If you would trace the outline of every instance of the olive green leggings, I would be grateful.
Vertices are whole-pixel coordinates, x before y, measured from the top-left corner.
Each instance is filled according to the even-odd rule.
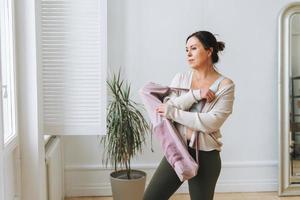
[[[212,151],[199,151],[199,167],[198,172],[196,176],[188,180],[189,191],[191,200],[213,200],[215,187],[217,181],[220,173],[221,167],[221,161],[219,151],[214,150]],[[144,194],[144,200],[168,200],[176,190],[180,187],[182,183],[176,174],[174,170],[168,162],[165,157],[164,157],[160,163],[149,184]],[[194,149],[189,148],[189,151],[195,160],[196,154]]]

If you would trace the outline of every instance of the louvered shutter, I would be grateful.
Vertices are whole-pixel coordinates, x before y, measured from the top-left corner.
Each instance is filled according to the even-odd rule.
[[[100,0],[40,0],[40,14],[39,18],[40,28],[39,33],[40,37],[38,42],[40,50],[40,71],[41,81],[40,98],[42,113],[44,134],[57,135],[92,135],[105,134],[106,130],[106,70],[107,66],[106,51],[106,1]]]

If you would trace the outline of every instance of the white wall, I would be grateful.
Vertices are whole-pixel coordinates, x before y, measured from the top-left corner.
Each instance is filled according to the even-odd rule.
[[[208,30],[219,35],[218,39],[225,41],[226,47],[220,62],[217,66],[223,74],[233,79],[236,85],[236,96],[233,115],[227,120],[222,129],[224,147],[221,153],[223,166],[221,174],[217,187],[217,191],[277,191],[278,152],[277,107],[277,35],[278,17],[281,9],[291,1],[285,0],[263,0],[241,1],[229,0],[223,1],[211,0],[165,1],[153,0],[149,1],[131,0],[109,0],[108,5],[108,60],[110,68],[117,68],[121,66],[124,70],[124,75],[132,82],[133,98],[139,102],[138,89],[149,80],[168,85],[176,72],[188,70],[188,66],[185,60],[185,39],[190,33],[200,30]],[[66,195],[97,195],[110,193],[109,180],[108,175],[110,171],[101,166],[102,148],[98,145],[96,136],[69,136],[64,138],[66,191]],[[150,153],[150,138],[149,136],[143,155],[138,156],[134,162],[133,166],[146,171],[150,177],[162,156],[158,143],[154,138],[154,145],[155,153]],[[183,185],[179,191],[187,192],[187,185]]]
[[[300,70],[299,65],[300,67],[300,61],[298,58],[298,56],[300,52],[300,15],[298,14],[296,15],[294,15],[291,20],[291,35],[292,33],[291,40],[292,40],[291,45],[292,52],[291,56],[292,60],[291,61],[292,67],[291,72],[293,76],[300,76]]]
[[[6,156],[5,159],[5,164],[4,168],[5,172],[5,200],[14,200],[20,197],[20,175],[19,171],[20,159],[19,152],[18,148],[14,148],[14,150],[9,151]]]
[[[46,176],[45,171],[45,163],[44,138],[42,134],[42,127],[40,118],[41,120],[41,112],[38,108],[38,93],[39,87],[37,65],[38,67],[36,43],[37,45],[36,28],[36,11],[38,7],[38,1],[34,0],[15,0],[15,10],[16,54],[17,94],[18,98],[17,102],[18,108],[18,128],[20,149],[21,165],[21,192],[22,200],[30,200],[35,199],[42,200],[46,200],[46,189],[45,180]]]

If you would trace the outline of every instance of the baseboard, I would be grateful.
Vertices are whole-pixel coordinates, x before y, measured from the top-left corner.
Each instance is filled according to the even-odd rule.
[[[223,163],[220,177],[216,187],[216,192],[254,192],[273,191],[277,191],[278,186],[277,179],[278,181],[277,174],[278,174],[277,161],[258,161],[256,162],[233,162]],[[106,168],[105,166],[93,165],[67,165],[65,168],[65,180],[66,196],[111,196],[111,191],[109,177],[112,168]],[[147,173],[147,185],[157,166],[157,164],[150,164],[144,165],[140,164],[132,165],[132,168],[142,170]],[[188,184],[185,182],[177,191],[177,193],[188,193]]]

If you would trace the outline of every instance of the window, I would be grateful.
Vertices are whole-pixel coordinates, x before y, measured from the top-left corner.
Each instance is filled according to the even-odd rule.
[[[17,134],[16,129],[16,110],[15,87],[15,77],[14,44],[13,0],[0,0],[0,92],[0,161],[0,199],[8,199],[17,198],[17,194],[15,193],[17,186],[13,185],[18,182],[15,176],[16,170],[9,167],[14,166],[12,159],[16,159],[14,155],[17,151],[13,151],[17,145],[17,141],[16,138]],[[12,180],[12,178],[16,180]]]
[[[43,122],[43,133],[51,135],[98,135],[105,134],[106,130],[106,24],[106,1],[102,0],[92,0],[78,1],[62,0],[57,1],[49,0],[40,0],[40,18],[36,21],[40,23],[39,47],[40,51],[41,90],[43,91],[38,95],[41,98],[40,109],[43,113],[41,121]]]
[[[2,101],[3,119],[3,123],[4,143],[6,143],[12,139],[16,134],[16,118],[15,109],[16,105],[15,96],[15,73],[14,50],[14,42],[13,38],[14,34],[13,23],[13,8],[11,0],[2,0],[0,3],[0,31],[1,29],[0,36],[0,42],[1,46],[0,50],[1,56],[0,55],[1,73]]]

